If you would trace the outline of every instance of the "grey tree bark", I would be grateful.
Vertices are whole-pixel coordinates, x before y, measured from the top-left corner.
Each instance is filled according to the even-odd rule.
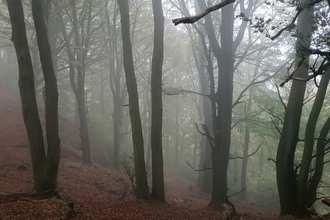
[[[163,158],[162,135],[163,108],[162,103],[162,71],[164,52],[164,19],[162,5],[162,0],[152,0],[153,11],[154,19],[154,44],[152,60],[151,87],[152,114],[151,123],[151,141],[152,163],[152,190],[151,197],[155,199],[160,201],[165,202],[164,176],[163,165]]]
[[[58,131],[58,97],[57,82],[52,61],[51,51],[47,34],[47,28],[44,15],[44,10],[42,4],[42,0],[32,0],[32,8],[33,18],[35,25],[42,69],[45,81],[46,93],[46,126],[47,156],[45,152],[45,146],[43,138],[43,133],[38,111],[36,99],[33,68],[27,39],[22,2],[19,0],[7,0],[7,4],[9,12],[12,29],[12,40],[14,44],[19,68],[19,85],[22,107],[24,123],[26,128],[30,147],[34,181],[33,190],[37,192],[43,192],[49,190],[56,190],[57,186],[57,179],[60,156],[60,143]]]
[[[297,216],[301,214],[299,212],[298,214],[297,199],[296,172],[294,168],[294,156],[298,139],[301,115],[303,105],[306,82],[293,80],[291,88],[289,98],[284,118],[284,123],[278,147],[276,159],[276,163],[277,185],[279,194],[281,210],[281,215],[293,215]],[[304,55],[302,51],[298,50],[303,46],[305,48],[309,48],[310,43],[308,37],[311,31],[311,19],[313,10],[305,10],[299,15],[298,22],[298,32],[301,33],[301,37],[297,41],[297,46],[296,54],[297,58],[300,58],[295,67],[299,67],[294,76],[303,78],[307,77],[308,73],[307,65],[308,65],[309,56]]]
[[[123,86],[122,80],[122,56],[118,52],[118,47],[117,30],[116,26],[117,22],[118,8],[115,8],[112,17],[112,21],[110,21],[110,17],[107,11],[105,12],[106,17],[108,36],[109,38],[108,43],[109,57],[110,71],[109,75],[110,81],[110,87],[112,92],[113,100],[113,111],[112,115],[114,135],[113,158],[113,164],[116,169],[119,169],[121,164],[120,157],[120,150],[121,148],[123,131],[122,127],[123,121],[123,110],[124,100],[126,96],[126,90]]]
[[[147,178],[144,155],[144,144],[142,130],[138,96],[137,84],[135,75],[133,62],[132,47],[130,37],[130,30],[129,7],[128,0],[117,0],[120,10],[122,32],[122,36],[124,59],[124,65],[126,81],[129,99],[129,109],[131,121],[132,133],[134,152],[134,162],[136,177],[136,195],[138,199],[148,199],[150,195],[148,187]]]
[[[81,146],[83,154],[83,160],[88,163],[92,163],[92,156],[90,148],[90,143],[88,130],[87,117],[86,102],[85,79],[85,73],[86,75],[85,67],[85,63],[88,50],[89,46],[89,39],[91,31],[92,9],[92,2],[89,2],[86,13],[87,14],[86,18],[87,18],[86,37],[83,43],[79,30],[80,26],[78,22],[78,18],[76,6],[76,1],[71,1],[72,20],[74,40],[74,47],[80,49],[75,51],[73,48],[68,35],[65,24],[62,17],[60,17],[61,29],[63,36],[69,60],[69,64],[70,84],[72,88],[74,94],[76,98],[76,106],[78,115],[80,136],[81,142]]]

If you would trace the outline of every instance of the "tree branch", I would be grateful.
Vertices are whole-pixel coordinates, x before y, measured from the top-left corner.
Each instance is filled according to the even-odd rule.
[[[248,155],[243,157],[239,156],[237,157],[233,157],[229,158],[229,160],[238,159],[245,159],[252,156],[257,153],[260,148],[261,148],[262,144],[260,144],[256,150],[252,153]]]
[[[251,83],[246,86],[241,92],[236,100],[232,105],[232,109],[233,108],[238,104],[241,103],[241,98],[243,98],[245,94],[244,94],[251,86],[263,83],[269,80],[278,74],[285,66],[289,61],[287,61],[273,74],[261,80],[257,81],[257,80],[262,74],[259,75],[254,78]]]
[[[278,85],[276,84],[277,93],[281,103],[282,103],[283,106],[286,111],[286,109],[287,107],[282,98]]]
[[[208,139],[211,149],[214,150],[215,147],[214,144],[215,146],[214,142],[215,144],[214,138],[210,133],[206,125],[204,124],[202,124],[202,127],[205,132],[206,136]]]
[[[268,158],[268,161],[273,161],[271,162],[277,163],[275,162],[277,161],[272,158]]]
[[[202,172],[206,170],[211,170],[212,168],[213,167],[209,167],[201,169],[196,169],[187,161],[186,161],[188,166],[192,169],[197,172]]]
[[[187,90],[180,88],[180,90],[178,91],[170,92],[163,89],[163,91],[162,89],[163,94],[171,96],[175,95],[179,95],[183,93],[189,93],[199,95],[205,97],[210,97],[209,95],[203,94],[198,92]]]
[[[237,192],[227,197],[228,198],[235,196],[241,193],[247,189],[246,187]]]
[[[297,11],[294,17],[291,22],[287,26],[283,28],[272,37],[270,37],[271,40],[275,40],[277,38],[285,31],[289,29],[293,26],[297,19],[299,15],[303,10],[307,7],[307,8],[312,6],[323,1],[324,0],[316,0],[309,2],[304,9],[304,7],[297,7]]]
[[[203,12],[199,14],[192,16],[184,17],[180,18],[176,18],[172,20],[172,21],[175,26],[182,23],[183,24],[192,24],[196,22],[207,15],[213,11],[217,10],[227,5],[236,1],[237,0],[226,0],[224,1],[219,3],[215,5],[209,7]]]

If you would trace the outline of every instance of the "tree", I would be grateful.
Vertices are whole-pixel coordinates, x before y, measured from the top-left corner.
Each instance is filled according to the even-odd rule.
[[[165,202],[164,178],[163,163],[162,135],[162,122],[163,118],[162,95],[162,71],[164,51],[164,19],[162,7],[162,0],[153,0],[152,3],[153,7],[154,21],[154,47],[152,61],[151,88],[152,113],[151,136],[152,164],[152,190],[151,197],[161,201]]]
[[[55,76],[50,47],[48,38],[46,22],[42,0],[32,0],[32,6],[33,20],[34,20],[42,69],[45,81],[46,97],[46,133],[47,155],[45,152],[45,144],[43,138],[41,124],[37,107],[36,97],[34,83],[34,77],[32,63],[27,40],[22,1],[18,0],[7,0],[7,4],[10,16],[10,20],[12,25],[12,40],[14,44],[19,68],[19,85],[24,122],[27,132],[30,148],[33,171],[34,181],[33,191],[42,192],[50,190],[56,191],[57,187],[57,179],[60,156],[60,143],[58,129],[58,96],[57,81]]]
[[[215,86],[216,81],[213,72],[212,60],[207,59],[207,68],[209,76],[210,88],[210,93],[208,96],[211,101],[211,106],[213,129],[211,134],[207,126],[203,126],[204,130],[204,135],[206,135],[210,144],[212,150],[211,154],[212,162],[212,195],[209,207],[216,209],[222,209],[222,204],[227,203],[227,173],[231,140],[233,97],[233,75],[235,70],[234,65],[234,55],[244,35],[245,30],[247,26],[247,22],[243,22],[235,39],[233,35],[234,31],[234,8],[231,1],[224,1],[208,8],[204,0],[198,0],[199,7],[205,11],[197,15],[171,20],[176,25],[182,23],[193,23],[204,17],[205,19],[205,29],[211,50],[218,65],[218,74],[217,86]],[[212,20],[209,13],[223,7],[221,16],[222,20],[220,31],[221,42],[219,44]],[[247,8],[244,5],[244,1],[239,5],[245,12],[244,16],[248,17],[255,3],[254,1],[250,1]],[[207,51],[207,47],[204,42],[204,51]]]
[[[114,167],[119,170],[120,166],[120,154],[122,134],[123,115],[123,111],[124,103],[126,96],[126,89],[122,84],[122,57],[118,53],[118,41],[116,23],[117,25],[117,12],[118,8],[115,6],[112,21],[110,21],[110,17],[106,9],[106,20],[108,35],[108,42],[109,60],[110,72],[109,70],[110,80],[110,88],[112,92],[113,100],[113,112],[112,116],[114,133],[113,160]]]
[[[310,215],[307,208],[310,208],[316,200],[316,189],[322,175],[324,154],[319,152],[325,149],[322,141],[317,143],[317,151],[320,155],[313,156],[313,152],[315,139],[314,135],[317,121],[323,102],[329,81],[329,70],[322,76],[315,100],[307,122],[305,134],[303,156],[300,164],[295,167],[294,162],[296,148],[299,141],[299,130],[302,110],[304,103],[304,96],[306,85],[306,79],[308,79],[309,53],[305,53],[310,49],[310,41],[312,22],[313,6],[301,11],[298,18],[298,22],[297,26],[299,35],[296,45],[296,54],[297,58],[296,67],[294,73],[294,78],[304,80],[293,80],[290,92],[288,103],[285,112],[284,122],[278,147],[276,162],[277,180],[281,209],[281,215],[292,215],[301,217]],[[316,159],[318,166],[314,168],[315,172],[311,176],[311,162],[314,157],[318,157]],[[329,131],[327,122],[322,129],[320,135],[326,137],[325,133]],[[323,68],[326,64],[320,66],[319,70]]]
[[[201,94],[210,94],[210,82],[207,76],[207,72],[203,65],[204,56],[206,57],[208,65],[207,66],[208,71],[212,71],[210,70],[213,69],[213,65],[212,60],[210,56],[211,55],[203,46],[205,43],[205,37],[199,30],[198,39],[198,47],[192,47],[193,56],[196,67],[198,74],[200,89]],[[209,168],[212,166],[211,161],[211,148],[210,143],[204,136],[201,142],[200,151],[202,152],[200,155],[200,169],[204,171],[200,173],[198,183],[199,186],[203,192],[211,193],[212,189],[212,169],[203,169],[205,168]],[[213,132],[212,123],[211,103],[209,98],[203,95],[202,100],[203,106],[202,104],[203,113],[201,118],[211,133]],[[193,44],[193,33],[189,25],[187,28],[192,46]],[[189,11],[183,1],[181,1],[181,5],[185,13],[183,14],[188,14]],[[196,13],[200,10],[198,6],[197,2],[195,2],[195,11]],[[201,28],[199,26],[197,30]]]
[[[91,31],[92,14],[92,10],[93,6],[91,1],[86,2],[87,7],[81,13],[85,15],[86,12],[87,16],[83,16],[82,15],[83,19],[80,25],[77,10],[76,1],[71,1],[70,5],[72,12],[72,23],[73,29],[71,34],[67,34],[66,26],[62,16],[59,17],[61,26],[61,30],[63,35],[65,45],[69,60],[69,64],[70,84],[72,88],[74,94],[76,98],[79,122],[79,127],[82,151],[83,153],[83,160],[88,163],[92,163],[92,156],[90,148],[90,141],[89,137],[87,117],[86,102],[86,92],[85,85],[86,71],[86,67],[88,52],[90,45]],[[69,36],[73,33],[74,41],[75,42],[71,42]],[[83,38],[81,35],[81,31],[83,34],[86,30],[86,34]],[[86,23],[86,28],[82,25]]]
[[[128,0],[116,0],[119,6],[121,19],[122,34],[124,65],[126,81],[129,99],[129,109],[131,122],[134,153],[134,164],[136,176],[136,195],[138,199],[145,199],[149,198],[149,192],[147,180],[147,176],[144,157],[144,144],[142,130],[138,96],[136,77],[135,77],[133,61],[131,40],[130,39],[130,28],[129,9]]]

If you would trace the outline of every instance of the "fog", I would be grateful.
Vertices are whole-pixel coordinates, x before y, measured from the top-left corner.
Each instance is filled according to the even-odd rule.
[[[310,187],[317,170],[317,157],[322,154],[324,163],[315,203],[308,204],[322,214],[328,209],[318,201],[329,194],[328,185],[328,129],[323,138],[320,133],[328,117],[329,100],[324,95],[317,116],[312,116],[322,87],[321,82],[327,73],[329,48],[325,38],[329,29],[328,17],[325,13],[329,9],[326,2],[317,3],[314,10],[315,20],[311,31],[306,21],[291,28],[287,28],[296,13],[296,6],[283,1],[236,1],[191,24],[173,25],[172,19],[195,14],[204,6],[194,1],[163,1],[164,27],[164,58],[162,68],[162,156],[166,179],[174,173],[192,182],[187,186],[201,193],[212,194],[212,171],[215,159],[229,167],[218,177],[227,183],[226,200],[237,202],[242,201],[283,214],[294,214],[285,212],[280,202],[277,175],[284,166],[295,172],[298,189],[306,154],[308,134],[312,136],[309,170],[305,187]],[[52,2],[45,14],[52,59],[58,88],[58,98],[59,130],[62,152],[73,151],[85,162],[108,168],[115,168],[121,173],[130,176],[134,169],[134,152],[130,111],[132,107],[126,83],[125,71],[129,71],[124,65],[125,61],[122,36],[121,12],[116,1],[56,1]],[[152,72],[154,45],[154,21],[152,1],[129,0],[130,32],[134,69],[136,79],[143,140],[144,160],[150,188],[151,186],[152,164],[151,122],[152,114]],[[0,63],[0,96],[2,103],[21,102],[18,83],[19,72],[15,50],[11,37],[11,24],[6,4],[1,2]],[[27,38],[32,62],[37,103],[45,138],[45,111],[46,89],[36,33],[29,1],[23,1]],[[301,91],[302,105],[298,104],[298,94],[294,104],[294,82],[303,83],[305,87]],[[320,137],[326,140],[323,150],[316,149]],[[289,152],[293,149],[292,157],[279,157],[281,150]],[[298,125],[296,132],[286,128],[285,123]],[[316,120],[313,130],[308,129],[312,117]],[[292,149],[286,141],[293,137],[295,143]],[[323,93],[328,94],[326,81]],[[293,75],[305,68],[305,73]],[[222,12],[227,7],[231,7],[233,13],[229,10]],[[5,111],[6,106],[0,106],[0,111]],[[292,119],[296,113],[298,121]],[[305,61],[306,53],[311,54]],[[212,6],[219,1],[211,1]],[[23,140],[21,144],[29,144]],[[223,159],[228,152],[229,157]],[[303,11],[299,16],[305,16]]]

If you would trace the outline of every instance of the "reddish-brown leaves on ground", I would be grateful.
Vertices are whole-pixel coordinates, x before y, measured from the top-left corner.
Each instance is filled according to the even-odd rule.
[[[73,199],[77,213],[76,219],[159,219],[189,219],[194,220],[225,219],[221,213],[209,211],[206,207],[210,197],[195,190],[189,190],[190,186],[195,184],[173,171],[165,171],[167,205],[151,202],[136,201],[133,195],[128,192],[126,197],[122,196],[127,189],[129,182],[125,175],[113,169],[91,166],[81,163],[81,153],[74,147],[79,146],[79,140],[76,129],[66,121],[61,121],[61,133],[62,155],[59,173],[59,190],[64,198],[69,196]],[[7,193],[30,192],[32,187],[32,175],[29,151],[28,147],[12,147],[19,145],[27,145],[26,133],[24,128],[19,101],[9,96],[6,92],[0,90],[0,193]],[[65,219],[65,206],[57,200],[50,199],[46,200],[5,202],[0,203],[0,219],[22,219],[26,220],[33,219]],[[232,218],[235,219],[276,219],[276,213],[268,210],[242,203],[236,203],[237,211],[245,215]],[[21,163],[28,167],[28,171],[19,171],[14,168]]]

